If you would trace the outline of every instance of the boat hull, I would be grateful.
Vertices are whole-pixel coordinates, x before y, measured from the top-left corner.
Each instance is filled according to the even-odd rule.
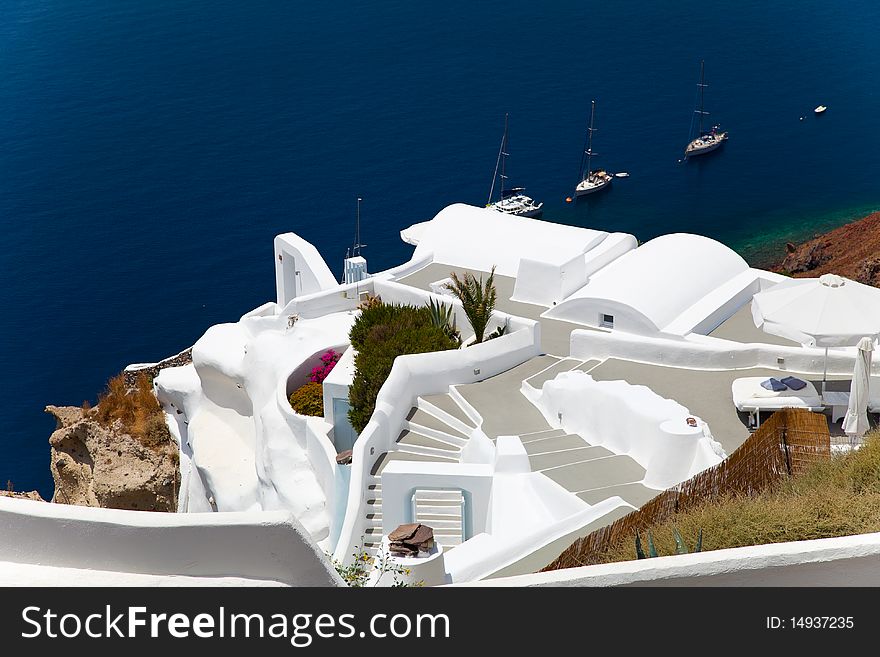
[[[686,149],[685,158],[706,154],[716,150],[727,140],[726,132],[723,136],[712,141],[704,143],[699,145],[695,145],[696,140],[690,143]]]
[[[496,211],[511,215],[532,218],[538,218],[542,216],[543,212],[543,203],[537,204],[523,204],[499,205],[499,203],[489,204],[488,207]]]
[[[609,177],[609,178],[597,184],[588,185],[584,185],[583,182],[576,187],[575,192],[576,197],[580,197],[596,193],[610,187],[613,178]]]

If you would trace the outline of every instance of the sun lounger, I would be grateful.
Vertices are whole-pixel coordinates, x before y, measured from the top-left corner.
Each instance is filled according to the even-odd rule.
[[[759,423],[760,419],[758,415],[760,411],[773,411],[785,408],[804,408],[814,411],[822,411],[824,407],[822,400],[814,385],[809,382],[802,390],[793,390],[789,388],[777,392],[769,390],[761,386],[761,382],[765,381],[768,377],[745,377],[736,379],[732,383],[732,394],[735,407],[740,411],[751,413],[756,420],[755,424]]]

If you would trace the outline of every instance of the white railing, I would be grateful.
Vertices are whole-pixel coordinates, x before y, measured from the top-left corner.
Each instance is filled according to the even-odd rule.
[[[673,339],[639,336],[619,331],[603,332],[577,329],[571,333],[571,357],[585,360],[613,358],[645,363],[695,369],[719,370],[761,367],[805,373],[822,374],[825,361],[825,350],[817,348],[749,343],[741,343],[704,336],[696,336],[686,339]],[[827,362],[828,374],[851,375],[854,365],[855,349],[841,350],[832,349],[828,353]]]
[[[292,300],[280,310],[279,314],[288,317],[317,318],[331,313],[357,309],[359,302],[358,293],[373,293],[373,279],[365,279],[365,280],[345,285],[340,285],[331,289],[300,296]]]

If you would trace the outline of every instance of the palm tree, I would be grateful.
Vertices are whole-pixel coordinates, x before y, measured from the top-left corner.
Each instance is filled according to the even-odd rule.
[[[497,294],[494,284],[494,276],[495,266],[494,265],[484,285],[481,275],[478,281],[473,274],[465,273],[461,279],[455,272],[451,273],[451,282],[444,286],[453,293],[462,303],[464,311],[475,334],[475,344],[483,341],[485,331],[495,307]]]

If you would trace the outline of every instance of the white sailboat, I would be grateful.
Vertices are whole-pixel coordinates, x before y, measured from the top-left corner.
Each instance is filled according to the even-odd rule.
[[[507,177],[506,172],[506,159],[509,155],[507,151],[509,114],[506,113],[504,131],[486,207],[509,214],[520,216],[536,218],[541,217],[543,210],[543,203],[537,203],[530,197],[524,194],[525,187],[506,188]],[[500,197],[497,201],[493,201],[495,185],[500,179]]]
[[[703,117],[710,114],[704,110],[704,89],[707,86],[704,81],[704,61],[701,61],[699,89],[699,108],[695,110],[695,114],[699,117],[698,122],[699,127],[696,138],[692,139],[688,144],[685,151],[685,159],[693,156],[705,154],[715,150],[723,144],[728,138],[728,133],[719,131],[719,125],[713,125],[709,131],[705,132],[703,126]]]
[[[610,186],[614,177],[602,168],[595,171],[591,170],[591,162],[592,158],[598,155],[592,151],[592,140],[594,129],[595,99],[591,103],[591,114],[587,137],[587,142],[582,159],[580,172],[581,180],[577,185],[575,191],[575,195],[579,197],[597,192]]]

